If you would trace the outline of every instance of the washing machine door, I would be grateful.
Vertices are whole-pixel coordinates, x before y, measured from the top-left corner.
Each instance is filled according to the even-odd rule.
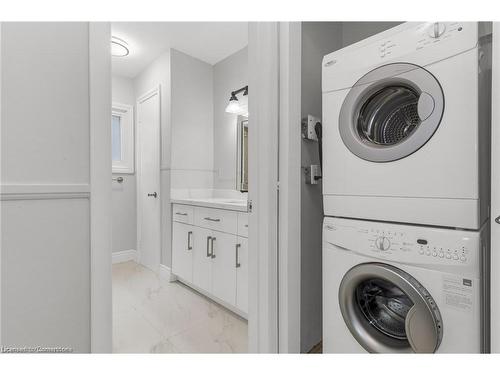
[[[433,136],[441,121],[444,109],[444,97],[442,89],[436,78],[427,70],[414,64],[404,63],[393,63],[376,68],[365,75],[351,88],[342,105],[339,117],[339,129],[342,140],[348,149],[354,154],[362,159],[374,162],[388,162],[401,159],[417,151]]]
[[[393,266],[381,263],[365,263],[356,266],[349,270],[344,276],[339,289],[339,302],[342,315],[347,326],[354,337],[365,350],[374,353],[432,353],[437,350],[441,342],[443,326],[440,312],[433,298],[423,286],[409,274]]]

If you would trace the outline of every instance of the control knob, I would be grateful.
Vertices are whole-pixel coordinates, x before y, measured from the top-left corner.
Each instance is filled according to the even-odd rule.
[[[388,238],[384,236],[380,236],[376,238],[375,243],[376,248],[380,250],[384,251],[389,249],[391,244]]]
[[[438,38],[444,34],[446,28],[445,24],[437,22],[436,22],[432,24],[431,25],[428,30],[428,33],[431,38]]]

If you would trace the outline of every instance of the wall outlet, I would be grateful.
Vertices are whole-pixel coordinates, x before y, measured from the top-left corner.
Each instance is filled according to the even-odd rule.
[[[311,165],[305,168],[306,181],[306,184],[310,184],[312,185],[319,184],[319,182],[322,177],[321,173],[321,169],[319,165]]]
[[[319,122],[321,122],[321,119],[312,115],[308,115],[307,118],[304,118],[301,125],[302,129],[302,137],[305,139],[314,141],[318,141],[318,139],[315,130],[315,125]]]

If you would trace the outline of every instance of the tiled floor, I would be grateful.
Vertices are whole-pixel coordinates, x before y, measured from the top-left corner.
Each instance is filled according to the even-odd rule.
[[[161,282],[155,273],[133,261],[113,265],[113,351],[117,353],[229,353],[233,352],[242,353],[247,352],[247,322],[219,305],[178,282]]]

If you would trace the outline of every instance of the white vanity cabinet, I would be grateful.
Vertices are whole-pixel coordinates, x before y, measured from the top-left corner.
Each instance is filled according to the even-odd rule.
[[[239,236],[236,251],[236,287],[237,285],[236,294],[236,304],[237,308],[243,311],[248,312],[248,239],[243,237]]]
[[[247,213],[208,207],[173,204],[172,209],[173,230],[172,247],[172,272],[183,282],[246,318],[248,306],[248,243],[247,239],[248,225]]]
[[[191,283],[193,279],[193,266],[194,232],[194,226],[178,222],[173,222],[172,239],[173,237],[172,246],[172,269],[174,273],[183,279]]]

